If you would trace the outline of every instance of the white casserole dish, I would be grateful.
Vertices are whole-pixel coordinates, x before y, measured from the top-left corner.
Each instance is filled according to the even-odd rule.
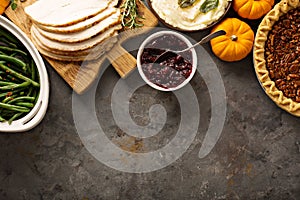
[[[8,31],[14,35],[25,47],[31,55],[36,65],[39,74],[40,80],[40,91],[38,99],[35,105],[29,113],[23,117],[19,119],[14,121],[10,124],[7,122],[0,122],[0,132],[20,132],[27,131],[33,128],[39,124],[43,118],[47,110],[49,97],[49,83],[47,71],[43,60],[38,51],[30,40],[22,30],[6,18],[0,15],[0,26]]]

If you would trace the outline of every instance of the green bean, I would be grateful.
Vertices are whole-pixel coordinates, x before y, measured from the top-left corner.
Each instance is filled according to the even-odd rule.
[[[16,83],[4,81],[0,81],[0,86],[12,85]]]
[[[20,106],[26,107],[29,108],[33,108],[34,106],[34,104],[29,102],[16,102],[15,105]]]
[[[6,103],[11,100],[15,98],[13,96],[9,96],[7,97],[1,101],[3,102],[1,103]]]
[[[11,96],[12,94],[12,92],[11,91],[7,91],[9,92],[0,93],[0,98],[5,97],[5,98]]]
[[[32,93],[33,89],[31,86],[28,90],[27,96],[30,97]]]
[[[6,121],[1,115],[0,118],[0,122],[5,122]]]
[[[38,94],[36,90],[34,90],[32,96],[35,97],[36,100],[38,98]]]
[[[3,56],[5,56],[1,58],[5,58],[6,60],[0,60],[0,64],[5,64],[9,65],[10,68],[21,73],[23,73],[24,72],[23,67],[26,65],[28,65],[22,61],[22,60],[18,58],[13,56],[14,55],[9,55],[9,56],[5,54],[2,55]],[[14,65],[14,63],[13,63],[14,61],[16,62],[20,62],[18,63],[20,64]],[[12,62],[7,62],[7,60],[11,60]],[[8,63],[12,63],[13,65],[8,64]],[[24,58],[22,57],[24,60],[25,56],[24,55]],[[1,56],[1,54],[0,55]]]
[[[30,76],[31,72],[30,60],[29,60],[27,56],[21,55],[16,55],[15,58],[17,58],[23,61],[26,65],[22,67],[22,73],[26,74],[26,75]]]
[[[31,110],[27,108],[26,107],[18,106],[13,105],[4,103],[0,103],[0,107],[2,108],[6,108],[4,109],[20,112],[28,112]]]
[[[24,73],[28,75],[32,74],[31,73],[31,69],[32,71],[31,67],[31,63],[32,59],[31,56],[29,60],[29,57],[22,54],[18,54],[14,57],[21,59],[26,65],[25,67],[22,67],[22,71],[26,72]]]
[[[12,95],[5,98],[2,102],[3,103],[7,103],[7,102],[12,100],[16,98],[17,97],[16,93],[15,95]]]
[[[18,67],[17,67],[14,65],[10,65],[9,68],[11,68],[13,70],[22,74],[24,74],[24,70],[22,68]]]
[[[25,63],[21,60],[17,58],[11,56],[5,55],[0,55],[0,59],[6,61],[10,63],[12,63],[22,68],[25,67],[26,67],[26,63]]]
[[[23,90],[25,89],[23,88],[19,89],[17,89],[13,91],[8,91],[1,93],[0,94],[0,98],[10,96],[18,93]]]
[[[8,56],[14,57],[18,54],[17,53],[13,53]]]
[[[0,91],[3,90],[13,90],[18,88],[22,88],[27,86],[30,85],[30,82],[22,82],[24,83],[17,84],[17,83],[5,85],[4,86],[0,86]]]
[[[28,72],[27,67],[26,68],[27,64],[26,66],[22,67],[22,69],[26,74]]]
[[[36,69],[34,61],[32,59],[31,64],[31,76],[32,80],[35,80],[36,78]]]
[[[25,70],[29,76],[30,77],[31,77],[32,71],[31,65],[31,61],[27,60],[25,61],[26,63],[26,70]],[[34,80],[33,78],[32,80]]]
[[[2,51],[9,52],[20,53],[22,55],[27,56],[27,53],[23,51],[16,48],[12,48],[4,46],[0,46],[0,50]]]
[[[35,97],[35,101],[34,102],[36,103],[38,101],[40,94],[38,91]]]
[[[3,37],[0,37],[0,41],[5,44],[9,46],[10,47],[15,48],[19,47],[17,45],[9,41]]]
[[[13,99],[13,100],[6,102],[9,104],[11,104],[18,101],[22,100],[26,100],[32,102],[35,100],[35,97],[21,96],[16,98]]]
[[[0,28],[0,36],[3,36],[4,37],[11,42],[15,44],[19,42],[18,41],[15,37],[11,36],[9,32],[2,28]]]
[[[36,87],[39,87],[40,85],[40,84],[29,78],[24,76],[21,74],[11,69],[3,64],[0,63],[0,68],[1,68],[7,72],[8,72],[12,75],[23,80],[31,82],[32,85]]]
[[[16,119],[24,113],[21,112],[19,113],[17,113],[12,116],[8,121],[8,124],[10,124]]]
[[[20,84],[18,84],[8,85],[0,87],[0,90],[14,90],[14,89],[26,87],[30,85],[32,83],[28,81],[27,81],[25,82],[24,82]]]
[[[7,77],[7,78],[15,83],[20,83],[24,81],[19,79],[18,78],[13,76],[9,74],[5,76]]]

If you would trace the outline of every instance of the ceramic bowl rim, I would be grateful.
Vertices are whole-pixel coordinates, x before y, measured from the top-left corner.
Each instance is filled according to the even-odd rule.
[[[141,56],[146,45],[152,40],[163,35],[170,34],[170,35],[174,35],[184,42],[190,47],[193,46],[191,42],[187,37],[180,33],[172,30],[162,30],[164,31],[159,31],[152,34],[145,39],[141,44],[138,51],[137,56],[137,67],[140,75],[145,82],[150,86],[155,89],[162,91],[174,91],[179,89],[183,87],[190,82],[190,81],[193,77],[197,69],[197,54],[195,48],[191,48],[192,56],[192,71],[189,77],[183,82],[179,85],[175,87],[169,88],[164,88],[157,85],[148,80],[144,73],[142,69],[141,60]]]

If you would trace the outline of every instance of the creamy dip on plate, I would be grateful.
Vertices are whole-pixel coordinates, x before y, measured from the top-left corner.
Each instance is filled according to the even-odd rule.
[[[216,8],[205,13],[202,13],[200,10],[201,5],[206,1],[204,0],[196,0],[194,4],[190,7],[182,8],[178,5],[178,0],[150,0],[153,10],[158,14],[160,18],[173,27],[189,31],[198,30],[205,28],[209,25],[218,20],[225,12],[228,5],[229,0],[219,0],[218,6]]]

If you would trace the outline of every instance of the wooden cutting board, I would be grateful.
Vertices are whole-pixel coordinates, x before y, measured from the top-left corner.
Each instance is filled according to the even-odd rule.
[[[143,20],[144,26],[143,28],[139,28],[132,31],[126,31],[119,35],[118,42],[110,52],[106,53],[106,55],[91,63],[86,67],[81,67],[81,62],[72,62],[58,61],[44,56],[44,58],[70,86],[76,93],[81,94],[85,92],[93,83],[97,78],[98,74],[103,63],[107,59],[108,59],[121,77],[124,78],[136,67],[136,59],[121,46],[122,43],[128,39],[140,34],[147,32],[150,29],[157,26],[158,22],[157,18],[152,13],[141,1],[137,0],[137,4],[139,12],[145,19]],[[36,1],[34,0],[29,0],[22,2],[18,1],[18,6],[16,10],[12,10],[9,6],[5,12],[6,16],[31,38],[30,32],[30,28],[32,24],[31,20],[27,16],[24,11],[25,7]],[[126,0],[121,0],[120,5]]]

